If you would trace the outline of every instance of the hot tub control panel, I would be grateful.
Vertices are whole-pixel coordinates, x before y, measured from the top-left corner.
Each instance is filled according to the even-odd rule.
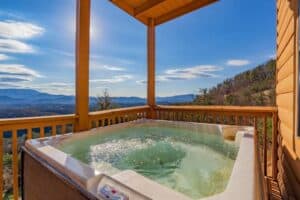
[[[93,181],[91,181],[90,190],[92,192],[101,200],[152,200],[149,198],[137,191],[132,188],[128,187],[127,185],[122,183],[114,178],[104,174],[102,174],[98,176],[98,178]]]
[[[99,195],[105,199],[108,200],[129,200],[129,198],[123,193],[119,191],[113,187],[109,185],[105,184],[105,185],[100,188],[99,187],[98,195]]]

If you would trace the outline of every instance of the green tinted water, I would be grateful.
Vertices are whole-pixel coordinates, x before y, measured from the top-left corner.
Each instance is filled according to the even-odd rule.
[[[208,196],[219,193],[225,190],[233,167],[238,148],[234,143],[225,142],[220,135],[204,133],[200,133],[196,131],[180,128],[153,126],[141,126],[121,129],[104,133],[92,135],[84,138],[68,140],[58,146],[58,148],[74,157],[107,174],[112,175],[123,170],[130,169],[139,173],[166,186],[183,193],[195,199]]]

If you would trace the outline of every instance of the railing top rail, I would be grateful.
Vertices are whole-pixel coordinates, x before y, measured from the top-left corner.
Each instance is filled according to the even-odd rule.
[[[0,126],[5,125],[21,124],[36,123],[48,122],[63,121],[74,120],[78,117],[74,114],[71,114],[67,115],[58,115],[50,116],[32,117],[12,118],[6,118],[0,119]]]
[[[277,108],[268,106],[269,107],[257,106],[199,106],[195,105],[181,106],[172,106],[158,105],[155,110],[168,110],[179,111],[177,110],[184,111],[195,111],[218,112],[234,112],[260,114],[270,114],[277,113]],[[74,120],[78,117],[74,114],[68,115],[60,115],[48,116],[34,117],[12,118],[6,118],[0,119],[0,126],[4,126],[18,124],[24,124],[50,122]],[[116,115],[120,113],[126,113],[142,111],[146,110],[151,108],[146,105],[144,106],[140,106],[125,108],[112,109],[108,110],[92,112],[88,113],[91,118],[96,117],[100,115],[105,116],[112,115]]]
[[[158,110],[174,110],[193,111],[197,111],[224,112],[236,112],[255,113],[275,113],[277,112],[277,108],[276,107],[266,106],[199,106],[195,105],[181,106],[169,106],[159,105],[155,107]]]
[[[91,112],[90,111],[89,116],[93,117],[91,116],[106,115],[111,115],[119,113],[123,113],[130,112],[146,110],[150,108],[150,107],[146,105],[147,106],[140,106],[124,108],[113,109],[100,111]]]

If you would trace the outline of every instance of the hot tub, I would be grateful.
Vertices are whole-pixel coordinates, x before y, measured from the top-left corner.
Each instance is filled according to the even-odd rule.
[[[143,120],[94,129],[86,132],[26,141],[26,152],[34,158],[40,158],[39,162],[48,165],[68,181],[72,182],[75,189],[86,193],[86,198],[111,199],[115,196],[130,199],[212,199],[234,199],[234,195],[239,198],[242,191],[248,194],[243,199],[254,199],[254,187],[253,128],[185,122],[177,122],[158,120]],[[26,181],[26,158],[24,162],[24,181]],[[26,186],[24,192],[26,197]]]

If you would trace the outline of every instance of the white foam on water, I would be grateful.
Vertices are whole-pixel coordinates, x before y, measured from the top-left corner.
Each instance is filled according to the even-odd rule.
[[[90,146],[90,150],[89,154],[90,158],[90,165],[97,170],[103,173],[105,173],[109,175],[112,175],[121,171],[114,167],[113,167],[110,161],[114,160],[119,158],[125,154],[130,151],[146,148],[155,143],[156,142],[150,139],[145,139],[143,140],[136,138],[133,139],[128,139],[114,140],[104,143]]]
[[[197,146],[186,144],[181,143],[177,143],[186,153],[186,155],[181,162],[181,164],[173,173],[166,177],[162,177],[156,180],[157,181],[164,185],[166,185],[176,190],[186,194],[192,197],[199,198],[222,192],[226,187],[229,178],[231,174],[232,168],[234,161],[232,160],[204,145]]]
[[[185,155],[177,169],[172,173],[165,176],[159,176],[153,179],[162,184],[193,197],[198,198],[212,195],[223,191],[225,188],[229,179],[234,161],[210,148],[204,145],[197,145],[187,144],[180,142],[175,142],[170,138],[164,138],[160,141],[156,141],[149,139],[140,139],[137,138],[133,139],[126,139],[114,140],[104,143],[90,146],[90,157],[91,161],[90,165],[99,171],[111,175],[115,174],[121,171],[113,166],[113,162],[125,158],[127,153],[144,149],[146,149],[160,142],[165,142],[171,145],[176,149],[181,148],[185,153]]]

